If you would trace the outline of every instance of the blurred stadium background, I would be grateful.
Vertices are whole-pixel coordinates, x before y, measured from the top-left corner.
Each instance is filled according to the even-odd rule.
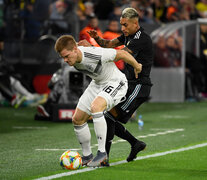
[[[188,1],[184,0],[154,0],[150,1],[140,0],[127,0],[123,1],[109,0],[105,1],[69,0],[47,0],[43,1],[37,0],[1,0],[0,4],[1,54],[1,63],[4,63],[7,68],[12,66],[12,74],[24,85],[26,89],[32,93],[45,94],[49,93],[48,83],[53,74],[61,68],[61,60],[54,51],[53,47],[56,39],[63,34],[72,34],[78,42],[82,37],[80,34],[81,30],[88,25],[91,16],[98,16],[98,26],[93,28],[99,29],[103,34],[108,28],[108,24],[111,20],[115,20],[119,21],[121,10],[125,7],[130,6],[136,8],[140,14],[140,24],[151,37],[153,41],[155,54],[151,77],[153,84],[150,102],[174,102],[195,101],[205,100],[206,96],[207,77],[206,72],[206,28],[206,11],[199,7],[206,6],[205,2],[197,0],[192,0]],[[118,31],[120,31],[120,25]]]
[[[127,127],[136,135],[159,133],[168,130],[183,128],[185,132],[180,132],[175,136],[171,135],[166,137],[150,138],[146,140],[150,147],[144,155],[206,142],[205,131],[206,127],[207,69],[207,0],[83,0],[0,0],[0,134],[1,143],[0,158],[0,179],[30,179],[62,172],[59,168],[58,158],[62,151],[46,151],[41,154],[38,148],[73,148],[78,147],[71,124],[34,121],[35,120],[47,120],[36,116],[36,106],[45,103],[52,93],[57,82],[59,91],[54,96],[56,103],[51,105],[53,113],[50,121],[70,121],[78,98],[90,80],[72,68],[66,68],[54,50],[55,41],[61,34],[72,34],[78,42],[83,36],[79,34],[90,22],[90,18],[96,16],[98,20],[98,26],[93,27],[104,33],[108,30],[110,21],[114,20],[119,22],[121,11],[126,7],[134,7],[140,13],[140,24],[151,37],[154,45],[154,63],[152,68],[151,77],[153,85],[149,101],[139,110]],[[195,155],[199,154],[206,154],[202,152],[193,152],[199,165],[188,169],[190,154],[181,162],[187,162],[183,166],[184,172],[170,170],[165,172],[172,175],[172,179],[179,178],[184,175],[188,179],[199,177],[205,179],[207,171],[203,171],[207,164]],[[143,169],[138,165],[134,166],[141,171],[147,172],[139,176],[144,179],[160,179],[163,175],[163,166],[167,165],[161,160],[157,160],[160,167],[156,166],[159,173],[154,172],[148,176],[148,168],[154,168],[154,162],[147,161],[151,165],[147,167],[143,159]],[[116,145],[112,150],[112,161],[123,160],[130,148],[122,145]],[[143,132],[137,131],[137,121],[137,114],[142,114],[145,123]],[[135,173],[130,179],[138,177],[132,166],[129,171]],[[181,161],[179,157],[174,166],[178,165]],[[115,32],[120,34],[120,24]],[[21,84],[20,92],[15,84]],[[119,173],[126,167],[118,167]],[[188,173],[191,169],[193,174],[192,178]],[[13,155],[7,159],[8,153]],[[15,164],[9,163],[15,159]],[[115,177],[115,179],[122,179],[122,177]],[[166,175],[164,179],[171,179]],[[22,172],[18,167],[21,163],[21,167]],[[123,153],[118,154],[122,148]],[[166,158],[167,162],[173,161]],[[47,128],[45,132],[40,130]],[[90,178],[83,175],[85,179]],[[92,141],[95,143],[95,137]]]

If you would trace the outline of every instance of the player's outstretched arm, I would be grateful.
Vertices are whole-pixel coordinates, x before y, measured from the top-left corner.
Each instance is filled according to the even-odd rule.
[[[98,44],[102,47],[108,48],[112,48],[122,45],[122,43],[120,43],[120,41],[116,38],[111,40],[107,40],[102,38],[99,36],[98,35],[97,31],[95,30],[91,30],[89,31],[88,32],[88,33],[91,37],[95,39]]]
[[[117,61],[121,59],[127,63],[134,67],[135,77],[138,78],[138,73],[140,73],[142,69],[142,64],[138,63],[134,57],[126,51],[124,50],[116,50],[117,52],[116,56],[114,61]]]

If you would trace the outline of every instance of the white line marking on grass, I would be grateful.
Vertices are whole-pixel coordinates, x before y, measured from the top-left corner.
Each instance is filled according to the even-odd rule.
[[[48,129],[48,127],[41,127],[35,126],[37,127],[33,126],[14,126],[11,128],[16,129]]]
[[[156,131],[165,130],[169,130],[169,128],[150,128],[151,131]]]
[[[136,139],[151,137],[155,137],[156,136],[169,134],[183,131],[185,130],[181,128],[182,129],[178,129],[168,130],[163,132],[159,132],[152,134],[144,135],[135,137],[138,138]],[[123,142],[127,140],[120,139],[120,140],[115,141],[111,142],[114,144],[119,142]]]
[[[189,116],[177,115],[164,115],[161,117],[169,119],[184,119],[189,118]]]
[[[169,134],[183,131],[185,130],[181,128],[182,129],[175,129],[169,130],[162,132],[158,132],[153,134],[149,134],[135,137],[139,139],[140,138],[154,137],[156,136]],[[43,151],[54,151],[65,150],[69,150],[67,149],[34,149],[40,151],[42,150]],[[117,140],[112,142],[112,144],[121,143],[119,142],[124,142],[127,140],[119,139]],[[90,147],[93,148],[94,148],[98,146],[98,144],[95,144]],[[82,149],[75,149],[77,151]]]
[[[203,147],[207,146],[207,143],[201,143],[203,144],[198,144],[196,145],[183,148],[172,150],[167,151],[153,154],[144,156],[140,156],[135,159],[135,161],[138,160],[146,159],[156,157],[158,157],[179,152],[187,151],[190,150]],[[71,175],[85,172],[96,170],[98,168],[88,168],[90,167],[79,170],[76,170],[68,172],[58,174],[49,176],[36,179],[34,180],[49,180]],[[128,161],[125,160],[116,162],[110,164],[110,166],[120,165],[121,164],[128,163],[126,162]],[[102,168],[101,166],[100,168]]]
[[[36,149],[34,150],[41,151],[65,151],[70,150],[68,149]],[[71,150],[77,151],[81,149],[70,149]]]

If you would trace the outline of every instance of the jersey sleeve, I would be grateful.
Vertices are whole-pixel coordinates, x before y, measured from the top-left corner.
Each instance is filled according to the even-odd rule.
[[[132,50],[133,53],[137,53],[138,52],[143,48],[143,44],[141,40],[134,39],[130,41],[130,42],[127,46],[128,49]]]
[[[123,35],[120,35],[117,39],[123,44],[124,44],[125,38],[126,37],[122,34]]]
[[[102,48],[102,62],[105,63],[114,61],[114,60],[116,56],[116,50],[111,48]]]

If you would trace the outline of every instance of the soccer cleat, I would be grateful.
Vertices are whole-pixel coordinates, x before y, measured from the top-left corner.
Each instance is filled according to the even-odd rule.
[[[131,151],[128,157],[127,158],[128,163],[129,162],[134,160],[139,152],[145,149],[146,145],[144,142],[140,141],[137,140],[137,141],[134,146],[131,147]]]
[[[82,156],[82,166],[84,166],[88,164],[93,158],[93,154],[91,153],[90,155],[86,156]]]
[[[16,108],[20,107],[25,100],[26,100],[26,96],[23,96],[18,94],[14,96],[11,102],[11,105],[15,108]]]
[[[90,167],[97,167],[101,166],[101,163],[107,160],[107,156],[106,152],[100,152],[99,149],[95,158],[93,158],[93,160],[88,163],[87,166]]]
[[[45,117],[49,117],[50,115],[49,114],[44,107],[45,106],[39,105],[37,107],[37,112],[38,110],[39,114]]]
[[[48,99],[48,95],[46,94],[41,95],[37,94],[35,94],[35,100],[36,100],[38,104],[42,104],[46,103],[47,99]]]
[[[109,167],[110,166],[108,157],[105,161],[101,162],[101,166],[105,167]]]

